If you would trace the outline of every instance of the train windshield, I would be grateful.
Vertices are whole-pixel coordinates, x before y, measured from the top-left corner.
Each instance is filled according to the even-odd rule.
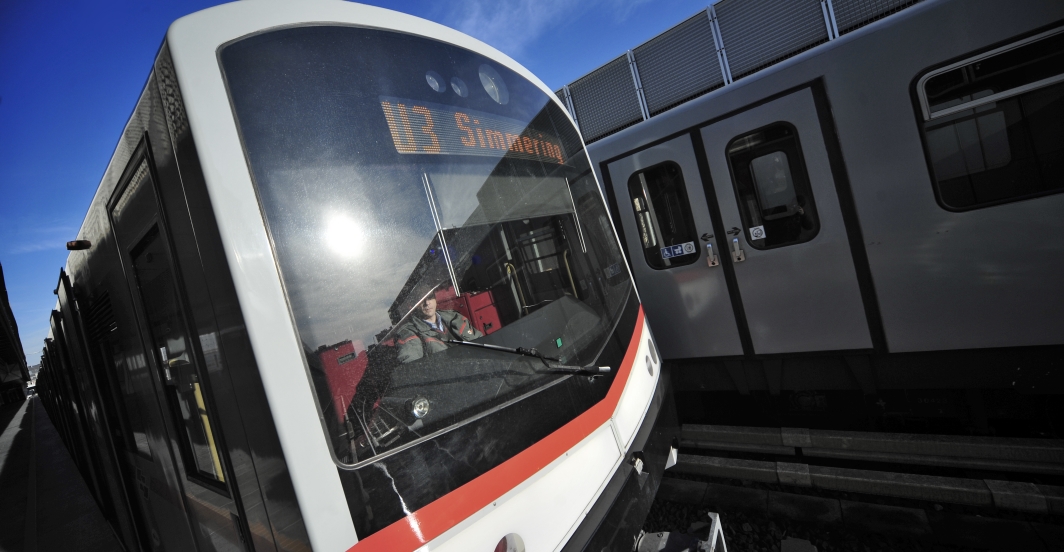
[[[522,76],[483,56],[461,48],[410,35],[351,27],[314,26],[276,30],[225,45],[220,57],[251,172],[322,414],[338,460],[345,464],[367,463],[512,405],[574,376],[567,369],[594,366],[632,289],[600,192],[574,127],[553,99]]]

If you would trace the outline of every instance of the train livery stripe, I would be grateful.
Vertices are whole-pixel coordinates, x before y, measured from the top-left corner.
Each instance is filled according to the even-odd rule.
[[[640,304],[634,332],[624,357],[606,397],[554,432],[508,460],[444,496],[362,540],[350,548],[348,552],[365,552],[405,550],[415,550],[471,516],[534,475],[575,446],[610,419],[619,402],[637,353],[644,329],[644,312]]]

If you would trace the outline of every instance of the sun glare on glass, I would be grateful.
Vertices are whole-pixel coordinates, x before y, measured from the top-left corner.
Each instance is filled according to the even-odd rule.
[[[351,258],[359,255],[363,249],[364,233],[360,225],[350,218],[342,215],[332,217],[327,224],[325,232],[325,242],[332,251],[342,257]]]

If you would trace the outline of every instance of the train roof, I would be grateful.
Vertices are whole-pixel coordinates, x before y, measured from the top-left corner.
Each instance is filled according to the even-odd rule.
[[[620,131],[808,51],[825,47],[837,39],[921,2],[917,0],[723,0],[699,12],[555,92],[576,122],[585,140],[590,143]]]

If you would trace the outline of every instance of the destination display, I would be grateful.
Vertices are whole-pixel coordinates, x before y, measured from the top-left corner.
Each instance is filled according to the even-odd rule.
[[[498,157],[504,155],[514,158],[561,164],[566,162],[560,138],[530,128],[520,121],[472,110],[458,110],[448,106],[382,96],[380,102],[396,151],[401,154],[467,155]]]

